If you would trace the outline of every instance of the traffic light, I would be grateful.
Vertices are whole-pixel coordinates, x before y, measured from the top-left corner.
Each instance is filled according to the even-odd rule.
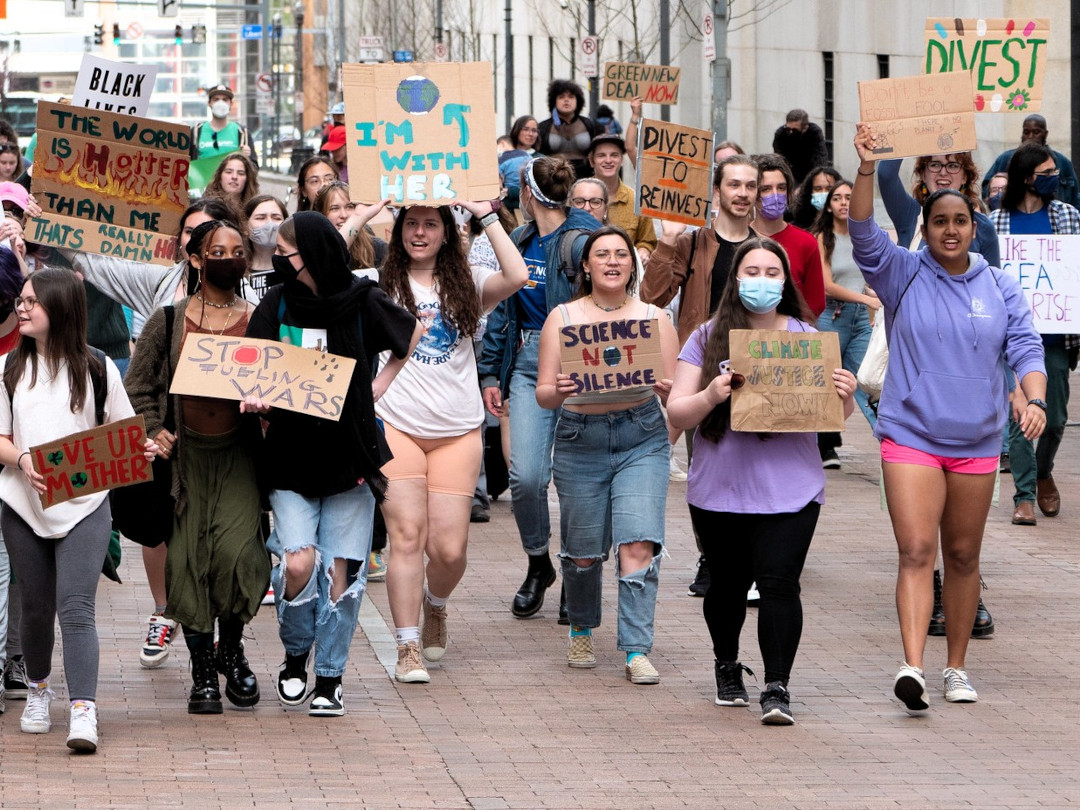
[[[113,23],[113,45],[119,45],[121,40],[121,31],[119,23]]]
[[[206,43],[206,27],[202,24],[196,24],[192,26],[192,43],[198,45]]]
[[[174,40],[176,45],[183,45],[183,32],[181,24],[176,24],[174,30]]]
[[[93,44],[98,46],[103,45],[104,39],[104,26],[101,22],[94,26]]]

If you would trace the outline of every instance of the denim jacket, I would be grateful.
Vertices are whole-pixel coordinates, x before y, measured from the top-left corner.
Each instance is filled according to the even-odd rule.
[[[509,381],[520,342],[519,337],[521,316],[517,295],[513,295],[500,303],[489,315],[478,366],[482,389],[499,385],[504,397],[509,394]],[[545,282],[546,307],[548,312],[570,299],[577,288],[587,233],[579,233],[574,240],[571,252],[573,269],[572,278],[568,275],[561,259],[561,247],[565,233],[557,239],[549,239],[545,245],[545,259],[548,270]],[[567,219],[554,233],[575,230],[590,232],[600,227],[600,223],[585,211],[570,207],[567,212]],[[510,236],[520,250],[537,234],[536,223],[530,222],[516,229]]]

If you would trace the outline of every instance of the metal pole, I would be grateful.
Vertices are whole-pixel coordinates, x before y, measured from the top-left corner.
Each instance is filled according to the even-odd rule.
[[[660,0],[659,7],[660,42],[660,61],[662,65],[670,65],[670,0]],[[662,121],[668,122],[671,118],[670,105],[661,105],[660,113]]]
[[[304,8],[302,0],[298,0],[294,9],[296,22],[296,64],[294,96],[294,124],[298,131],[303,132],[303,112],[304,100],[303,77],[303,47],[302,34],[304,18]]]
[[[338,63],[339,71],[346,60],[345,35],[346,26],[345,23],[345,12],[346,14],[345,0],[338,0]],[[339,95],[342,90],[339,86]]]
[[[594,77],[590,81],[589,106],[590,104],[590,116],[595,120],[599,103],[599,79]],[[588,32],[590,36],[596,36],[596,0],[588,0]],[[599,60],[599,53],[597,53],[597,60]]]
[[[1071,0],[1070,7],[1070,26],[1071,32],[1070,43],[1071,57],[1070,61],[1071,113],[1071,154],[1074,160],[1080,153],[1080,0]]]
[[[264,143],[264,154],[268,163],[271,158],[276,159],[280,156],[274,153],[280,127],[281,107],[281,78],[280,74],[281,52],[281,37],[282,33],[281,14],[276,12],[273,17],[272,66],[273,78],[274,109],[273,124],[270,134],[270,144]]]
[[[441,43],[443,40],[443,5],[442,0],[437,0],[436,5],[435,39],[435,43]]]
[[[728,139],[727,115],[730,87],[730,63],[726,54],[726,39],[728,19],[728,9],[727,0],[714,0],[714,30],[716,57],[713,67],[712,126],[715,136],[715,144]],[[1080,0],[1073,0],[1074,4]]]
[[[514,84],[514,54],[512,28],[512,0],[505,0],[505,39],[506,43],[505,56],[506,68],[504,113],[505,123],[504,131],[508,133],[511,129],[513,118]]]

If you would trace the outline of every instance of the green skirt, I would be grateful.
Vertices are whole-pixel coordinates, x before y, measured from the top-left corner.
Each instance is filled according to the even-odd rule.
[[[185,429],[181,436],[187,504],[182,514],[176,517],[167,555],[166,570],[167,604],[165,615],[195,632],[212,633],[216,617],[235,617],[246,623],[254,617],[268,588],[271,568],[260,527],[260,502],[254,460],[242,443],[239,429],[219,436],[207,436]]]

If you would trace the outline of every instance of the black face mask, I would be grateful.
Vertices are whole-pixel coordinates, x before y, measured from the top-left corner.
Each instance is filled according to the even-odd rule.
[[[229,257],[227,258],[204,258],[204,272],[206,281],[221,290],[234,290],[247,271],[247,259],[242,257]]]
[[[299,272],[292,263],[290,258],[276,254],[272,256],[272,267],[274,271],[281,280],[295,278]]]

